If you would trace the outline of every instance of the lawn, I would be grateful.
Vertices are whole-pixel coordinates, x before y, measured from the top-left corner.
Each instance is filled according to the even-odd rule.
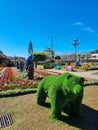
[[[82,104],[81,112],[81,116],[79,119],[75,119],[69,118],[70,117],[64,115],[64,113],[62,113],[62,117],[61,120],[55,122],[51,122],[49,118],[49,115],[50,109],[49,105],[43,106],[37,106],[36,103],[36,93],[29,94],[18,96],[10,97],[0,98],[0,114],[11,113],[13,121],[13,124],[10,126],[3,128],[3,130],[42,130],[82,130],[80,129],[87,130],[97,130],[98,128],[98,86],[87,86],[86,88],[85,86],[84,96]]]

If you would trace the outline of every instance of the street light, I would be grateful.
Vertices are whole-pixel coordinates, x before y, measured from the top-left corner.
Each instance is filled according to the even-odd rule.
[[[77,45],[79,45],[79,41],[78,43],[79,40],[78,39],[74,40],[74,43],[72,44],[75,48],[75,62],[77,58]]]

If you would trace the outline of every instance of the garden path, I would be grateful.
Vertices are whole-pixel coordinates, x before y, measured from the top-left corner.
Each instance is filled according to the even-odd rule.
[[[64,70],[54,70],[52,69],[51,71],[63,73],[68,72],[72,73],[78,76],[87,78],[91,79],[98,80],[98,74],[95,73],[98,73],[98,70],[94,70],[83,72],[76,72],[72,71],[72,72]]]
[[[44,70],[55,72],[62,73],[69,72],[81,77],[89,78],[90,79],[97,80],[98,82],[98,74],[95,73],[98,73],[98,70],[91,70],[83,72],[76,72],[72,71],[60,70],[50,69],[46,69]],[[13,67],[14,72],[16,76],[17,77],[21,75],[20,71],[18,70],[17,72],[17,68]]]

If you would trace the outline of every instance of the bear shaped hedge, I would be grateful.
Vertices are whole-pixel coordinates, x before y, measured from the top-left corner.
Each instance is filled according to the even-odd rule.
[[[67,72],[68,73],[65,73],[59,76],[48,76],[41,80],[41,82],[39,84],[37,92],[37,104],[41,105],[45,105],[44,104],[47,96],[48,97],[50,98],[51,108],[51,112],[50,117],[53,119],[59,118],[61,115],[61,111],[65,109],[66,109],[68,103],[70,106],[70,110],[71,114],[75,117],[79,116],[80,114],[81,103],[83,98],[83,94],[84,88],[83,89],[84,82],[84,78],[76,76],[77,75],[72,74]]]

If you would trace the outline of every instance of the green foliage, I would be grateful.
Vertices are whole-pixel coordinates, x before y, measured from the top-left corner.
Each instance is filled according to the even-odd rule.
[[[79,116],[80,112],[80,108],[83,96],[83,92],[84,78],[81,78],[75,75],[69,73],[65,73],[59,76],[48,76],[41,81],[38,87],[37,94],[37,104],[42,105],[45,103],[46,97],[48,97],[50,98],[51,106],[51,115],[50,115],[52,119],[55,119],[60,117],[61,113],[61,112],[68,103],[70,104],[70,110],[72,111],[70,111],[73,116]]]
[[[36,62],[39,61],[43,61],[47,59],[47,55],[45,53],[41,52],[35,52],[33,53],[34,59],[32,59]]]
[[[54,63],[50,63],[48,64],[44,64],[44,68],[47,69],[52,69],[57,65]]]
[[[56,56],[55,58],[56,60],[60,60],[62,58],[60,56]]]

